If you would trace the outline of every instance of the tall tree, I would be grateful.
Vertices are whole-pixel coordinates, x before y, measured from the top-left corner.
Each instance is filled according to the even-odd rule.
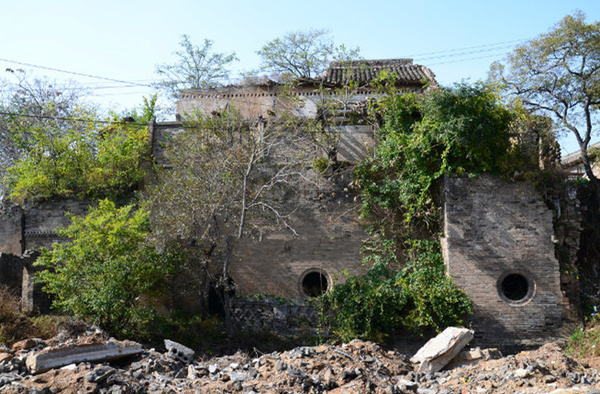
[[[232,108],[216,116],[204,116],[199,113],[186,124],[187,131],[176,136],[167,147],[168,168],[163,174],[149,197],[156,240],[161,245],[184,240],[192,245],[192,254],[196,252],[197,260],[191,262],[189,275],[199,275],[204,273],[204,279],[214,274],[216,265],[222,269],[222,274],[216,283],[222,299],[229,336],[233,333],[229,308],[230,279],[229,268],[237,240],[255,235],[257,228],[279,226],[296,233],[289,218],[295,207],[288,202],[298,183],[306,181],[305,172],[311,150],[313,134],[298,126],[298,120],[281,118],[269,125],[260,121],[256,124],[243,120]]]
[[[339,61],[357,59],[361,56],[358,48],[350,49],[343,45],[336,46],[327,30],[317,29],[318,30],[298,31],[288,33],[281,38],[277,38],[264,45],[257,53],[261,58],[261,66],[262,70],[284,75],[290,75],[296,77],[315,77],[324,72],[331,61]]]
[[[0,138],[0,182],[9,167],[35,144],[32,138],[35,130],[43,130],[47,139],[53,139],[65,134],[74,127],[85,128],[84,124],[75,125],[67,119],[83,116],[90,116],[95,112],[93,108],[83,105],[83,99],[86,93],[83,88],[72,83],[63,84],[44,78],[33,78],[20,68],[15,70],[8,68],[6,72],[6,77],[0,80]]]
[[[586,23],[585,15],[581,11],[564,18],[549,32],[516,48],[509,56],[506,62],[507,66],[499,62],[493,64],[490,78],[502,82],[510,94],[520,99],[525,106],[552,116],[559,127],[573,133],[579,145],[586,175],[594,185],[597,193],[600,197],[600,182],[593,172],[588,149],[593,134],[597,132],[596,125],[598,121],[600,98],[600,22]]]
[[[60,85],[46,79],[30,79],[23,70],[9,70],[9,78],[5,82],[6,88],[0,102],[0,172],[1,194],[17,201],[30,198],[109,196],[113,197],[127,195],[141,182],[144,172],[140,165],[147,156],[147,121],[154,113],[155,97],[145,101],[142,115],[146,124],[126,123],[117,119],[109,120],[98,118],[95,108],[85,105],[83,101],[84,90],[76,85]]]
[[[177,99],[182,90],[192,88],[208,88],[217,86],[221,84],[223,79],[228,78],[230,73],[229,67],[231,63],[238,60],[234,52],[230,53],[223,53],[213,52],[213,41],[208,39],[204,40],[201,46],[197,46],[192,43],[188,35],[182,35],[179,45],[181,50],[175,52],[176,58],[175,62],[170,64],[156,65],[156,73],[164,79],[154,85],[159,89],[163,91],[172,97]]]

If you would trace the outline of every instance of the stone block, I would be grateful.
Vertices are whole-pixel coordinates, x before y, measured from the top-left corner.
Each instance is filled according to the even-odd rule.
[[[97,344],[89,344],[70,347],[50,349],[46,349],[40,352],[29,355],[26,360],[26,365],[30,372],[35,374],[74,363],[107,361],[141,353],[143,351],[142,346],[138,343],[130,341],[116,342],[118,341],[108,341],[107,343]]]

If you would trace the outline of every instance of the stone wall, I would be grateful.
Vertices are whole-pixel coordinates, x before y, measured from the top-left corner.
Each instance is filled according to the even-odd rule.
[[[232,300],[231,305],[233,317],[240,328],[251,332],[272,332],[282,335],[292,335],[304,333],[308,330],[312,332],[316,332],[318,317],[317,311],[311,306],[305,302],[296,300],[296,301],[287,300],[282,302],[272,297],[249,297],[245,298]]]
[[[444,225],[443,252],[448,271],[457,285],[469,294],[474,306],[473,321],[476,342],[513,345],[523,345],[560,336],[567,324],[565,307],[568,303],[561,292],[559,263],[555,256],[553,240],[553,213],[542,201],[532,186],[524,182],[509,182],[490,176],[482,176],[473,179],[461,178],[447,178],[445,182]]]
[[[320,212],[318,202],[314,202],[314,207],[306,206],[295,213],[298,218],[293,225],[298,234],[297,236],[283,230],[268,232],[257,238],[246,239],[238,246],[235,260],[230,264],[230,273],[236,285],[236,294],[243,295],[261,293],[290,298],[306,297],[307,293],[303,286],[311,275],[324,277],[326,291],[332,284],[344,281],[343,270],[353,275],[365,274],[366,270],[361,263],[360,251],[365,234],[357,219],[355,210],[347,211],[347,207],[330,212]]]
[[[323,178],[319,173],[307,171],[305,175],[320,183],[318,187],[309,183],[304,190],[299,190],[286,204],[286,212],[292,213],[288,219],[296,234],[285,228],[268,226],[261,227],[259,232],[251,232],[236,245],[234,255],[229,267],[230,274],[236,285],[236,295],[246,295],[259,293],[288,298],[302,298],[310,294],[311,279],[321,278],[323,288],[315,291],[326,291],[334,284],[345,280],[342,270],[354,275],[364,274],[367,270],[362,264],[360,252],[365,234],[364,230],[358,219],[358,204],[355,200],[356,195],[349,190],[349,185],[352,180],[352,172],[350,167],[329,179]]]
[[[26,205],[23,210],[24,220],[24,227],[23,242],[25,250],[37,250],[41,247],[45,247],[49,248],[55,242],[61,241],[56,233],[56,229],[60,227],[67,227],[70,223],[70,219],[65,215],[68,213],[79,216],[85,215],[91,202],[65,199],[60,199],[35,203]]]

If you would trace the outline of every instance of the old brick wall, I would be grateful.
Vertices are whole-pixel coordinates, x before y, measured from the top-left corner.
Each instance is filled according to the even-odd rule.
[[[35,268],[33,264],[37,257],[36,251],[43,247],[50,247],[53,243],[61,241],[56,232],[56,228],[70,225],[70,219],[66,216],[67,212],[77,215],[84,215],[88,209],[90,201],[81,201],[64,199],[40,202],[30,202],[21,207],[6,203],[0,211],[0,285],[6,285],[21,295],[21,308],[27,312],[49,310],[49,299],[41,290],[41,285],[34,285],[34,276]]]
[[[85,201],[64,199],[33,203],[26,205],[23,210],[24,220],[24,249],[29,250],[37,250],[41,247],[50,247],[55,242],[60,241],[55,231],[59,227],[65,227],[70,224],[70,220],[66,215],[67,212],[79,216],[85,215],[90,205],[90,201]]]
[[[561,293],[559,264],[554,254],[553,235],[553,213],[542,201],[531,185],[524,182],[509,182],[487,175],[472,179],[462,178],[447,178],[445,182],[444,225],[443,252],[448,271],[457,285],[469,294],[474,306],[473,321],[476,342],[500,344],[531,344],[536,341],[559,336],[564,326],[563,297]]]
[[[0,208],[0,253],[10,254],[20,256],[24,251],[23,246],[24,216],[21,208],[13,204],[5,203]]]
[[[236,284],[236,295],[260,293],[289,298],[306,297],[302,284],[306,275],[312,273],[324,275],[329,289],[333,283],[339,283],[345,279],[341,272],[345,270],[352,275],[366,274],[366,269],[361,262],[360,251],[365,234],[358,220],[358,205],[354,199],[355,195],[347,188],[352,179],[350,169],[333,181],[328,182],[320,188],[309,188],[293,202],[293,212],[290,223],[296,232],[297,236],[285,229],[262,229],[263,233],[243,239],[236,248],[236,255],[230,266],[230,273]]]

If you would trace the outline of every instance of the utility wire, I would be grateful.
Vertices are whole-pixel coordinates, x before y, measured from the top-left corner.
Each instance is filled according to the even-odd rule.
[[[42,66],[29,63],[11,60],[5,59],[0,59],[0,61],[22,65],[46,70],[64,73],[68,74],[81,76],[85,77],[98,79],[115,82],[140,86],[151,87],[151,85],[147,84],[143,84],[129,81],[125,81],[111,78],[104,77],[88,74],[65,70]]]
[[[121,124],[141,126],[148,126],[147,124],[135,122],[107,121],[97,120],[88,120],[79,118],[65,117],[54,116],[44,115],[39,115],[23,114],[8,112],[0,111],[0,115],[20,117],[42,119],[57,120],[78,122],[98,124]]]
[[[449,58],[462,56],[476,53],[487,52],[506,49],[515,46],[513,45],[527,40],[525,39],[514,40],[482,45],[452,49],[408,55],[406,57],[419,59],[419,61],[428,60],[435,60],[443,58]],[[22,65],[30,67],[80,76],[125,84],[130,86],[122,86],[122,88],[126,88],[139,86],[148,87],[153,87],[151,83],[145,83],[121,80],[89,74],[78,72],[65,70],[44,66],[18,61],[6,59],[0,59],[0,61]],[[219,80],[225,81],[229,81],[241,78],[244,74],[241,72],[235,72],[231,78],[219,78]],[[93,87],[90,89],[108,88],[110,87]],[[463,60],[456,60],[457,63]]]
[[[457,52],[462,51],[468,51],[478,49],[482,49],[501,46],[502,47],[510,47],[515,44],[528,40],[526,39],[517,39],[519,40],[514,40],[476,46],[445,50],[415,54],[407,56],[408,57],[422,58],[425,57],[437,58],[433,55],[439,55],[447,53]]]

